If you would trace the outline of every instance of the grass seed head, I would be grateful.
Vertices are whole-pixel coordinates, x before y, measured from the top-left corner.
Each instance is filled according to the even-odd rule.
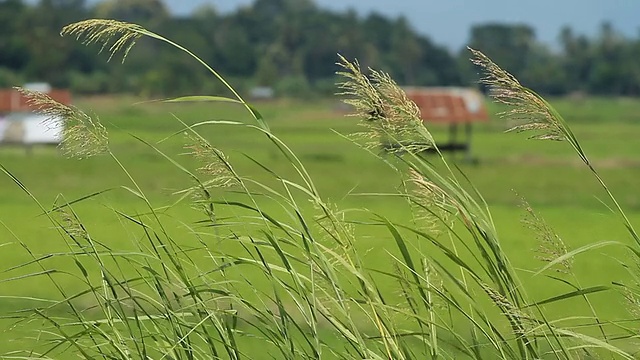
[[[314,219],[317,228],[322,237],[328,242],[336,244],[335,251],[346,254],[354,250],[353,246],[356,240],[354,225],[350,223],[346,220],[344,212],[341,212],[335,204],[322,202],[322,203],[314,201],[312,203],[317,214]]]
[[[522,222],[525,226],[531,229],[536,235],[538,242],[537,254],[536,259],[549,263],[567,254],[567,248],[565,244],[562,240],[553,230],[531,207],[526,200],[522,199],[522,206],[526,212]],[[572,257],[564,260],[554,267],[557,272],[568,273],[572,272]]]
[[[442,226],[453,215],[457,213],[457,205],[450,195],[436,184],[426,178],[416,170],[410,168],[409,175],[409,182],[413,185],[412,194],[412,198],[415,204],[417,220],[421,228],[435,235],[440,235]]]
[[[471,62],[484,70],[485,76],[479,81],[489,87],[490,95],[498,102],[507,105],[510,109],[499,114],[502,118],[508,118],[518,124],[507,130],[517,132],[533,131],[537,133],[529,137],[534,139],[561,140],[567,140],[566,131],[557,117],[544,100],[534,92],[523,86],[513,75],[501,68],[480,51],[469,48],[473,56]]]
[[[502,311],[505,316],[509,318],[514,328],[515,334],[519,337],[524,337],[528,334],[528,329],[532,327],[536,324],[536,320],[533,317],[517,307],[505,296],[487,284],[483,283],[479,284],[494,304]]]
[[[345,70],[337,73],[346,80],[337,86],[342,90],[338,95],[345,97],[343,102],[354,107],[353,115],[362,119],[361,123],[367,130],[357,135],[365,140],[365,147],[370,148],[377,148],[391,143],[393,149],[398,151],[419,152],[434,147],[434,140],[422,122],[419,109],[415,103],[408,98],[406,94],[388,74],[371,69],[369,69],[370,77],[363,74],[357,61],[350,62],[341,56],[338,64]]]
[[[58,196],[53,204],[56,204],[54,212],[57,216],[60,224],[60,228],[69,236],[77,240],[86,240],[90,239],[89,235],[87,231],[76,214],[61,196]]]
[[[44,125],[50,128],[62,127],[62,137],[59,145],[65,155],[69,157],[82,158],[86,158],[105,153],[108,151],[108,135],[105,127],[101,124],[97,118],[93,118],[88,115],[74,106],[66,105],[56,101],[46,94],[41,92],[33,91],[22,88],[16,88],[22,95],[26,97],[29,106],[33,108],[35,112],[45,116]]]
[[[100,53],[106,49],[109,53],[109,61],[118,52],[123,51],[123,63],[129,52],[139,38],[148,32],[142,27],[138,25],[115,20],[99,19],[90,19],[66,25],[61,32],[61,36],[69,35],[74,36],[85,45],[98,44],[101,46]]]
[[[238,182],[238,180],[234,173],[233,169],[226,156],[222,151],[214,147],[206,140],[199,136],[187,134],[187,143],[184,147],[190,151],[188,154],[194,157],[201,165],[197,170],[202,174],[210,178],[207,182],[207,186],[219,188],[235,186]]]

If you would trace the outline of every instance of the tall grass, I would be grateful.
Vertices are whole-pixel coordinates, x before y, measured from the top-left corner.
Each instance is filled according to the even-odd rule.
[[[301,159],[271,131],[258,111],[241,97],[216,71],[182,46],[137,25],[108,20],[89,20],[65,26],[61,34],[75,36],[87,43],[98,43],[112,55],[129,52],[137,39],[144,36],[159,40],[187,53],[227,86],[232,96],[189,96],[165,101],[220,101],[237,103],[246,109],[256,123],[214,119],[187,126],[169,137],[184,136],[185,150],[202,164],[191,170],[145,139],[135,137],[185,175],[185,188],[175,193],[175,208],[187,204],[201,211],[201,221],[190,223],[167,217],[168,208],[155,206],[119,159],[127,154],[116,154],[109,149],[105,127],[76,108],[61,105],[42,94],[26,92],[36,107],[52,119],[63,118],[66,137],[62,144],[70,157],[109,156],[130,181],[119,188],[145,205],[145,211],[134,213],[113,209],[130,235],[131,250],[112,249],[104,233],[94,237],[75,209],[100,192],[70,201],[61,196],[51,209],[38,201],[12,172],[4,166],[0,168],[41,210],[67,247],[67,252],[42,255],[15,237],[32,259],[27,263],[4,270],[3,274],[23,273],[3,280],[17,283],[31,277],[51,283],[58,293],[49,299],[40,299],[37,306],[6,316],[16,318],[16,324],[39,323],[36,348],[4,354],[5,358],[168,359],[325,359],[419,359],[432,358],[515,359],[632,358],[638,349],[630,343],[637,335],[630,322],[602,318],[591,297],[599,293],[637,303],[637,292],[630,283],[583,287],[571,268],[573,257],[612,243],[596,243],[570,250],[536,212],[525,202],[526,224],[540,239],[539,257],[547,264],[533,273],[568,285],[572,290],[543,299],[537,298],[510,262],[488,206],[470,180],[439,151],[418,110],[392,78],[383,72],[361,69],[357,63],[340,57],[340,95],[352,106],[364,129],[353,140],[396,171],[402,184],[397,194],[375,194],[402,198],[413,211],[413,219],[397,223],[380,214],[337,208],[320,194]],[[486,70],[485,81],[496,99],[513,106],[508,116],[522,119],[514,131],[540,131],[535,138],[567,141],[600,184],[633,242],[621,243],[640,259],[639,236],[561,116],[541,97],[525,87],[480,52],[472,49],[473,62]],[[197,132],[203,127],[220,125],[247,128],[264,135],[287,160],[294,176],[281,175],[266,164],[252,158],[255,168],[271,175],[272,182],[259,182],[235,170],[232,160]],[[361,227],[373,227],[395,244],[395,250],[373,262],[357,247]],[[554,306],[568,300],[581,300],[586,311],[555,317]],[[83,290],[70,292],[62,278],[71,277]],[[381,143],[394,145],[389,155],[376,155]],[[58,269],[53,259],[61,258],[72,266]],[[435,149],[437,157],[423,158],[425,148]]]

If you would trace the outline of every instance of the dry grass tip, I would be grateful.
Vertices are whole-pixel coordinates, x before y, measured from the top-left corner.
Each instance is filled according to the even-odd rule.
[[[534,139],[567,140],[568,136],[561,121],[545,100],[531,90],[521,85],[515,77],[501,68],[480,51],[469,48],[473,56],[471,62],[484,70],[485,76],[479,81],[489,87],[490,95],[498,102],[508,105],[511,109],[498,114],[502,117],[513,121],[517,124],[506,131],[508,132],[514,131],[516,132],[533,131],[537,133],[529,137]]]
[[[392,151],[409,152],[418,152],[435,147],[433,138],[422,122],[419,109],[415,103],[408,98],[406,94],[388,74],[371,69],[369,78],[363,74],[357,61],[351,62],[340,56],[340,60],[337,64],[345,70],[337,73],[346,80],[337,86],[342,90],[338,95],[344,96],[344,103],[352,106],[355,110],[353,115],[364,120],[360,123],[368,130],[357,135],[365,140],[365,147],[370,148],[377,148],[383,146]]]
[[[62,127],[62,137],[60,140],[60,147],[66,156],[78,158],[86,158],[108,152],[108,139],[107,132],[104,126],[100,123],[98,119],[94,119],[74,106],[66,105],[56,101],[44,93],[20,88],[14,88],[27,98],[28,105],[33,108],[35,112],[45,116],[44,125],[53,128]]]
[[[447,221],[456,215],[458,206],[448,193],[433,182],[427,179],[415,169],[409,169],[409,183],[413,185],[411,193],[413,202],[416,207],[417,221],[421,229],[427,231],[436,236],[441,234],[443,226],[448,226]]]
[[[226,156],[222,151],[213,147],[208,141],[197,135],[187,134],[187,143],[184,148],[191,151],[187,154],[194,157],[202,165],[196,170],[200,173],[211,178],[205,184],[212,187],[230,187],[236,185],[238,181],[233,169]]]
[[[567,254],[567,248],[565,244],[562,240],[553,230],[533,209],[526,200],[522,199],[522,206],[526,213],[522,220],[523,224],[534,232],[538,241],[538,247],[536,250],[537,254],[536,259],[549,263]],[[570,273],[572,269],[572,258],[567,258],[557,264],[554,268],[557,272]]]
[[[120,21],[104,19],[90,19],[70,24],[64,27],[61,32],[61,36],[69,35],[74,36],[85,45],[96,44],[101,45],[100,53],[107,49],[110,55],[109,60],[118,52],[122,50],[124,51],[122,62],[126,59],[127,55],[138,39],[144,35],[148,35],[149,31],[138,25]]]

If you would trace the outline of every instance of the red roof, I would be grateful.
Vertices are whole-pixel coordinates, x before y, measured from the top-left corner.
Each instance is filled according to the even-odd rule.
[[[27,112],[33,110],[28,104],[28,99],[15,89],[4,89],[0,91],[0,113],[17,112]],[[71,95],[68,90],[52,89],[46,93],[53,99],[63,104],[68,105],[71,103]]]
[[[466,88],[444,87],[442,88],[415,87],[411,88],[404,88],[408,98],[415,102],[421,112],[422,119],[425,121],[441,123],[465,123],[481,121],[488,121],[489,117],[485,107],[482,95],[477,90]]]

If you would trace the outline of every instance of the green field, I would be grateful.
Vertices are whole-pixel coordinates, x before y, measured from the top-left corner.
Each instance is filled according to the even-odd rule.
[[[460,155],[451,158],[471,180],[489,204],[503,246],[527,287],[530,297],[539,300],[569,289],[561,284],[530,273],[545,265],[536,259],[537,236],[519,223],[523,215],[519,198],[524,197],[560,235],[570,250],[597,241],[632,242],[619,218],[608,209],[609,203],[601,188],[565,142],[527,140],[525,134],[503,134],[508,124],[495,116],[490,122],[476,126],[473,141],[474,164],[465,163]],[[367,221],[376,213],[398,222],[411,220],[411,212],[405,201],[393,196],[403,184],[399,175],[373,154],[364,150],[344,136],[361,130],[356,119],[339,113],[336,100],[300,102],[283,101],[255,104],[275,134],[288,144],[306,166],[322,197],[342,209],[354,209],[348,214],[357,220]],[[156,208],[173,204],[178,198],[175,192],[192,185],[189,177],[158,152],[131,135],[141,138],[191,170],[198,167],[196,160],[185,154],[183,128],[177,118],[189,124],[210,120],[237,120],[249,123],[251,119],[239,107],[203,103],[187,104],[135,104],[136,98],[79,98],[77,105],[88,112],[96,114],[108,129],[111,149]],[[63,158],[54,148],[37,148],[28,156],[22,148],[0,147],[0,164],[17,177],[46,209],[51,208],[60,193],[68,201],[107,189],[114,189],[77,204],[74,209],[94,238],[107,244],[112,249],[126,251],[140,238],[113,209],[132,214],[146,212],[145,204],[120,185],[133,186],[121,168],[108,156],[80,160]],[[551,102],[564,116],[634,225],[640,226],[640,140],[640,102],[636,99],[559,99]],[[53,254],[70,250],[37,204],[7,176],[0,176],[0,313],[6,314],[24,307],[23,297],[52,299],[60,297],[45,276],[11,280],[38,269],[32,266],[11,269],[32,259],[20,242],[38,255]],[[280,176],[298,180],[290,164],[260,132],[239,126],[215,125],[200,128],[202,135],[226,154],[238,173],[274,187],[278,186],[271,175],[249,159],[265,164]],[[575,258],[575,273],[583,287],[629,281],[630,277],[619,261],[633,263],[628,253],[619,247],[603,247]],[[368,264],[381,266],[396,249],[391,236],[380,228],[364,226],[358,229],[358,247]],[[186,201],[165,211],[166,225],[178,239],[203,216]],[[613,290],[591,297],[602,318],[612,319],[629,317],[623,298]],[[8,330],[12,320],[4,320],[5,333],[0,334],[0,353],[30,346],[29,340],[13,341],[30,329]],[[581,306],[574,299],[554,304],[550,312],[562,315],[578,311]],[[73,276],[59,275],[58,282],[73,292],[83,285]],[[61,256],[50,259],[49,266],[72,271],[74,265],[68,258]],[[274,214],[287,215],[266,198],[263,207]],[[433,127],[436,140],[446,140],[446,128]],[[491,114],[498,109],[489,103]],[[383,155],[384,159],[393,162],[392,157]],[[226,200],[237,195],[227,194]]]

